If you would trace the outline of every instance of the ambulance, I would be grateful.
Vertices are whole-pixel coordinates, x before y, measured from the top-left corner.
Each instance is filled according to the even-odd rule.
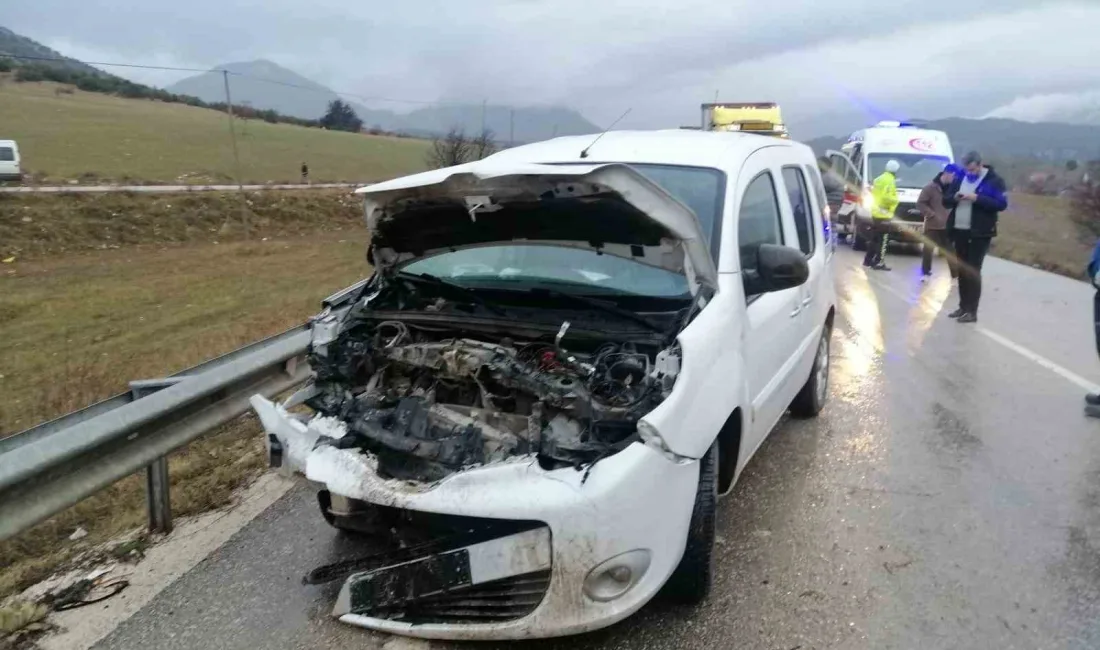
[[[882,174],[888,161],[895,160],[900,164],[897,181],[899,203],[894,216],[895,237],[915,242],[919,241],[924,229],[923,219],[916,205],[920,192],[947,164],[954,162],[954,154],[947,134],[942,131],[922,128],[915,122],[883,121],[874,126],[853,132],[840,151],[827,151],[833,170],[846,181],[847,190],[837,215],[835,225],[838,236],[850,236],[854,249],[863,250],[867,245],[871,223],[871,186],[875,178]]]

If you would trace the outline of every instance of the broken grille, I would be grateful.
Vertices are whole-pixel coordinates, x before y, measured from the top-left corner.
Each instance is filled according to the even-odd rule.
[[[519,619],[532,613],[541,602],[549,588],[552,571],[546,570],[458,589],[423,598],[412,602],[372,609],[366,614],[372,617],[403,621],[415,624],[491,623]]]

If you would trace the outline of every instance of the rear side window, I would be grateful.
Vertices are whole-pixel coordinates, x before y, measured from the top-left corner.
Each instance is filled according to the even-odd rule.
[[[757,269],[757,247],[762,244],[783,244],[780,213],[773,177],[770,172],[765,172],[750,182],[743,195],[738,214],[738,234],[741,265],[742,270]]]
[[[829,219],[826,218],[824,209],[827,207],[827,198],[820,172],[815,166],[805,165],[805,170],[815,191],[818,201],[818,207],[816,211],[814,221],[819,222],[823,235],[823,240],[827,248],[832,244],[835,244],[831,237]]]
[[[5,162],[10,162],[14,161],[14,152],[13,148],[9,147],[0,147],[0,161]]]
[[[821,176],[819,171],[815,166],[806,165],[805,169],[810,179],[810,183],[813,187],[814,192],[816,193],[818,205],[823,207],[827,205],[827,199]]]
[[[808,256],[814,254],[816,239],[814,231],[812,208],[804,175],[801,169],[797,167],[784,167],[782,171],[784,185],[790,201],[798,238],[800,250]]]

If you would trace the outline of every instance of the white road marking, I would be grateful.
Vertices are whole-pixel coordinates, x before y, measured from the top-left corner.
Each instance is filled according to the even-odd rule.
[[[982,326],[976,325],[976,331],[993,341],[1015,352],[1025,358],[1053,372],[1090,393],[1100,393],[1100,385],[1093,382],[1079,375],[1032,350]],[[868,282],[907,303],[911,304],[912,298],[878,280],[868,276]],[[924,300],[923,295],[920,300]]]
[[[1029,349],[983,327],[977,326],[977,331],[994,341],[1016,352],[1026,358],[1070,381],[1090,393],[1100,393],[1100,386],[1082,377]]]

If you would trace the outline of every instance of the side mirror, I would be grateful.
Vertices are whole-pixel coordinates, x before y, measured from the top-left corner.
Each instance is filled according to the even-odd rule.
[[[780,291],[800,286],[808,280],[809,268],[804,254],[799,250],[791,247],[771,244],[762,244],[757,247],[755,256],[757,261],[756,269],[743,269],[746,291],[747,295],[754,295]]]

